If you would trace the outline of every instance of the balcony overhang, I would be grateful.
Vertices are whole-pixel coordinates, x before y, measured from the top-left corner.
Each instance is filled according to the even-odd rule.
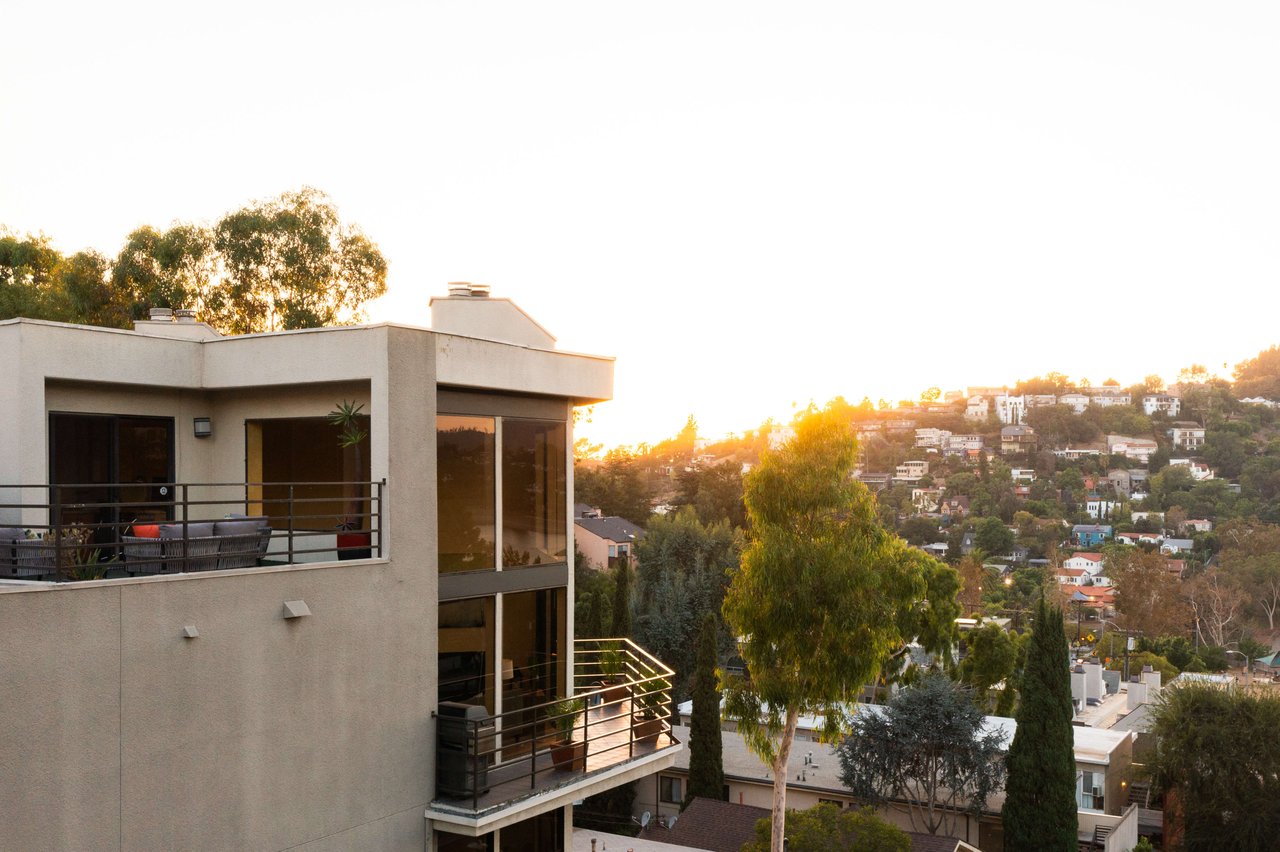
[[[527,795],[499,802],[475,811],[466,807],[467,802],[433,801],[426,810],[425,817],[435,823],[436,828],[467,836],[480,836],[512,824],[541,814],[672,767],[684,746],[673,738],[670,744],[645,755],[629,759],[609,767],[567,779],[562,783],[531,791]]]

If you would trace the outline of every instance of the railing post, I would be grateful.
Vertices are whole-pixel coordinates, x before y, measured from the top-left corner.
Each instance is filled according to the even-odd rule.
[[[185,572],[190,570],[189,517],[189,500],[188,485],[184,482],[181,486],[182,494],[181,502],[182,510],[182,539],[183,545],[181,561],[181,570]]]
[[[472,759],[470,764],[471,784],[473,792],[473,812],[478,810],[479,751],[479,722],[467,720],[472,748]]]
[[[50,521],[53,534],[54,550],[54,564],[53,569],[54,573],[59,572],[63,566],[62,558],[61,507],[60,493],[56,486],[50,485],[49,490],[50,512]],[[46,541],[48,536],[46,532]]]
[[[383,490],[386,483],[386,479],[384,476],[376,485],[377,513],[377,554],[378,558],[384,557],[383,548]]]
[[[288,491],[288,564],[294,564],[294,486],[291,482]]]

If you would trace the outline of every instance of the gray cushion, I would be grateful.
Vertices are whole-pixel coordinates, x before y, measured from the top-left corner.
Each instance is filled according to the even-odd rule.
[[[262,520],[255,519],[245,519],[241,520],[226,520],[216,522],[213,526],[213,534],[218,536],[239,535],[251,535],[260,531],[265,524]]]
[[[21,539],[25,538],[25,532],[22,528],[12,527],[0,527],[0,542],[10,543],[17,539]]]
[[[214,522],[193,522],[186,525],[186,538],[193,538],[210,537],[214,535]],[[160,539],[184,539],[183,525],[179,524],[161,524],[160,529]]]

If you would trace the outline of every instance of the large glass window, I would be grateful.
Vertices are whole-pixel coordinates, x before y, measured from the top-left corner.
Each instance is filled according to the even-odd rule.
[[[485,597],[442,603],[439,608],[438,651],[438,700],[443,701],[485,706],[491,714],[495,709],[493,683],[494,663],[496,652],[494,624],[495,598]]]
[[[502,450],[503,532],[502,547],[504,567],[518,567],[566,561],[566,495],[565,424],[560,422],[512,419],[503,419]]]
[[[495,489],[495,422],[494,418],[442,415],[437,418],[437,450],[439,569],[441,573],[478,570],[495,569],[496,528]]]

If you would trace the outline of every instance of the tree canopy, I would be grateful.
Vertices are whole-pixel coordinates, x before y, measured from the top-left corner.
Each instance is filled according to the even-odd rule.
[[[0,319],[18,317],[127,328],[154,307],[194,309],[197,318],[225,333],[234,334],[338,325],[362,320],[364,303],[385,293],[387,262],[377,247],[356,225],[342,223],[334,203],[320,190],[306,187],[228,213],[212,228],[193,223],[178,223],[165,230],[143,225],[129,234],[114,261],[90,250],[63,257],[45,236],[21,238],[0,233]]]
[[[877,521],[875,500],[853,476],[858,447],[849,420],[829,409],[811,411],[797,423],[795,437],[776,452],[767,454],[745,480],[745,497],[751,537],[724,600],[724,617],[734,634],[742,637],[739,650],[747,665],[747,678],[727,677],[724,690],[728,709],[749,747],[772,768],[774,780],[773,849],[781,850],[785,816],[786,765],[800,713],[822,714],[827,720],[827,735],[832,738],[843,725],[842,705],[875,677],[882,663],[916,633],[923,609],[931,609],[949,630],[956,614],[954,572],[887,532]],[[949,599],[926,601],[932,574],[952,573]]]
[[[912,845],[911,838],[907,833],[878,817],[869,809],[853,809],[843,810],[831,804],[821,804],[802,811],[791,810],[787,814],[788,852],[830,852],[835,849],[844,852],[910,852]],[[756,840],[743,846],[741,852],[768,852],[771,848],[772,818],[763,818],[756,824]]]
[[[1182,846],[1188,852],[1272,849],[1280,832],[1280,742],[1274,734],[1280,727],[1280,701],[1269,689],[1227,689],[1194,684],[1164,689],[1155,708],[1153,730],[1156,746],[1148,762],[1155,786],[1165,792],[1165,818],[1181,826]]]
[[[859,798],[876,806],[891,801],[906,801],[913,831],[951,835],[964,813],[976,814],[985,808],[988,797],[1000,788],[1004,777],[1002,732],[983,730],[984,716],[965,691],[940,673],[933,673],[899,693],[884,708],[865,707],[853,719],[852,732],[838,748],[842,781]]]

